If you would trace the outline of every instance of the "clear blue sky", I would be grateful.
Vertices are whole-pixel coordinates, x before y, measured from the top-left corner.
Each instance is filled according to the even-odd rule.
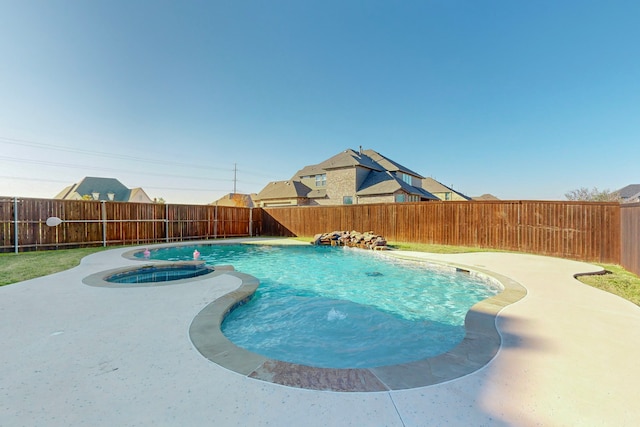
[[[300,167],[319,162],[348,148],[370,148],[426,176],[430,176],[472,197],[489,192],[502,199],[563,199],[566,192],[581,187],[615,190],[640,180],[640,1],[539,0],[304,1],[148,1],[0,0],[0,196],[52,197],[64,187],[87,176],[115,177],[128,187],[143,187],[151,197],[162,197],[171,203],[208,203],[233,190],[234,163],[237,167],[237,192],[259,192],[269,181],[289,179]]]

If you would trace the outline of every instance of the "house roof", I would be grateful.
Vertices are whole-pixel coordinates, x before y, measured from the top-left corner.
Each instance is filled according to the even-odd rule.
[[[640,184],[632,184],[624,187],[618,190],[617,192],[622,199],[632,198],[632,197],[637,195],[640,191]]]
[[[147,201],[151,202],[151,199],[144,190],[140,187],[135,187],[137,188],[132,188],[130,191],[129,200],[134,200],[135,198],[139,198],[149,200]]]
[[[67,197],[77,185],[78,184],[73,184],[66,187],[60,192],[54,196],[54,199],[63,199],[67,198]]]
[[[324,173],[327,170],[359,166],[372,170],[381,172],[387,170],[393,172],[403,172],[421,178],[423,177],[415,172],[371,149],[363,150],[361,152],[350,149],[348,149],[316,165],[309,165],[298,171],[292,179],[297,179],[304,176],[312,176]]]
[[[421,175],[391,160],[371,149],[358,151],[347,149],[316,165],[308,165],[301,169],[288,181],[277,181],[269,183],[257,196],[258,200],[292,198],[296,197],[317,198],[326,198],[326,189],[311,189],[300,181],[301,177],[315,176],[334,169],[341,169],[357,167],[367,169],[368,173],[363,183],[357,191],[355,195],[391,194],[401,189],[410,195],[418,195],[423,199],[439,200],[436,196],[421,188],[413,186],[396,177],[397,171],[422,179]]]
[[[359,166],[378,171],[384,171],[383,167],[375,162],[369,157],[361,154],[351,149],[348,149],[332,157],[317,165],[319,167],[324,170],[335,169]]]
[[[422,198],[435,200],[439,200],[437,197],[421,188],[415,187],[399,179],[390,172],[388,171],[383,172],[371,171],[355,195],[362,196],[384,194],[392,194],[399,190],[403,190],[407,193],[413,195],[418,195]]]
[[[311,199],[324,198],[326,197],[326,189],[314,189],[316,190],[312,190],[305,196]]]
[[[86,177],[78,183],[68,187],[55,197],[61,199],[72,198],[72,194],[75,192],[81,197],[85,195],[91,196],[94,192],[99,193],[98,200],[110,200],[108,196],[109,192],[114,194],[113,201],[128,201],[132,191],[126,187],[118,180],[114,178]]]
[[[432,193],[451,192],[455,193],[459,195],[467,200],[471,200],[471,198],[449,187],[430,177],[426,178],[423,178],[422,183],[422,187],[426,190]]]
[[[254,194],[229,193],[212,203],[210,204],[219,206],[240,207],[254,207],[253,197],[257,195]]]
[[[305,176],[313,176],[325,173],[325,170],[318,165],[310,165],[306,166],[297,172],[296,173],[291,179],[298,179]]]
[[[367,156],[386,170],[393,172],[401,172],[413,175],[419,178],[424,178],[419,174],[409,169],[371,149],[367,149],[362,151],[363,154]]]
[[[296,180],[288,180],[286,181],[274,181],[270,183],[258,193],[257,198],[260,200],[302,197],[306,197],[311,192],[311,188]]]
[[[483,201],[500,200],[500,199],[493,195],[488,193],[480,196],[472,197],[472,201],[473,200]]]

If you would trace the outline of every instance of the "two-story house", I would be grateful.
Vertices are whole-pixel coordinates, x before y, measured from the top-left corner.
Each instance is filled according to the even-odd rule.
[[[327,205],[408,202],[439,200],[437,197],[422,188],[423,176],[387,158],[373,150],[357,150],[348,149],[318,164],[307,166],[300,170],[290,180],[271,182],[257,194],[258,206]]]

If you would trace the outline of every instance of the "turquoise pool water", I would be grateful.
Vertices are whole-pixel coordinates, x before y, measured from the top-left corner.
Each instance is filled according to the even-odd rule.
[[[126,284],[153,283],[172,281],[197,277],[213,272],[213,268],[208,266],[192,265],[180,265],[176,266],[148,266],[123,272],[113,274],[103,279],[108,282]]]
[[[228,315],[223,324],[223,333],[238,346],[274,359],[317,367],[358,368],[398,364],[434,356],[450,350],[465,337],[464,318],[470,307],[479,301],[499,293],[501,289],[496,282],[448,268],[440,268],[423,263],[398,260],[378,252],[341,247],[230,245],[199,245],[157,249],[150,252],[152,259],[175,260],[193,259],[194,249],[200,251],[200,259],[211,265],[230,264],[240,271],[253,275],[260,280],[260,286],[250,302],[237,308]]]

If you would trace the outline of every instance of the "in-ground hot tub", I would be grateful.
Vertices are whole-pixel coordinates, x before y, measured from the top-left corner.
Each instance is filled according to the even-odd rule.
[[[218,266],[214,267],[206,265],[203,261],[187,261],[185,262],[169,262],[149,264],[125,268],[116,269],[93,274],[83,279],[83,283],[92,286],[124,288],[122,287],[157,286],[172,284],[176,284],[205,279],[211,275],[234,269],[230,266]]]
[[[140,283],[151,283],[164,282],[192,278],[211,273],[214,269],[201,263],[177,263],[168,265],[148,265],[130,270],[109,275],[104,280],[111,283],[133,284]]]

